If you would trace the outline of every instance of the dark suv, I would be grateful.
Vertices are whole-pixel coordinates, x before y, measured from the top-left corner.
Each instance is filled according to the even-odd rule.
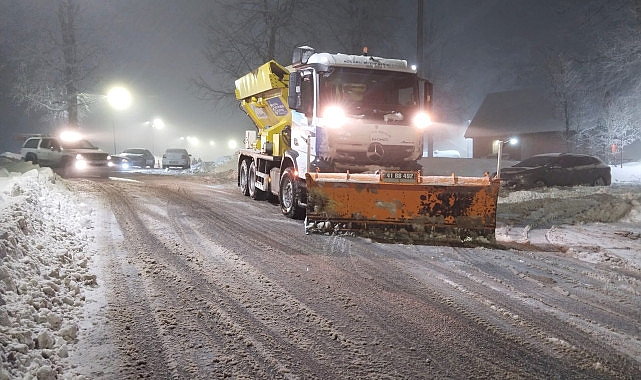
[[[110,170],[108,163],[110,158],[108,154],[84,139],[80,138],[72,138],[68,139],[49,136],[34,136],[27,139],[21,149],[21,156],[24,161],[30,161],[41,166],[50,167],[66,177],[75,176],[85,176],[95,175],[103,177],[108,175]]]
[[[597,157],[588,155],[564,153],[550,153],[533,156],[513,166],[501,169],[500,180],[504,186],[515,189],[523,189],[547,186],[573,186],[578,185],[601,186],[609,186],[611,182],[611,168]]]

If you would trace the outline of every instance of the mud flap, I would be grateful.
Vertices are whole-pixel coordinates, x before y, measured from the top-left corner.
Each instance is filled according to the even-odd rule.
[[[308,197],[305,227],[307,233],[352,234],[367,237],[377,241],[413,244],[424,244],[470,246],[495,244],[496,211],[500,183],[487,177],[446,177],[420,176],[420,172],[383,172],[376,174],[364,174],[306,173]]]

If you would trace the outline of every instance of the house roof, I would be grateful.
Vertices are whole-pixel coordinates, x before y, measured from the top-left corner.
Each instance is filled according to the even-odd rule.
[[[552,132],[564,131],[565,125],[550,96],[546,96],[543,91],[534,89],[519,90],[493,93],[487,95],[464,134],[466,138],[520,135],[527,133]]]

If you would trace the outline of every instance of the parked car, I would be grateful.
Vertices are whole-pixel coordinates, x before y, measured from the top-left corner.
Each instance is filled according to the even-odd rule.
[[[501,169],[500,176],[503,185],[515,189],[523,189],[547,186],[573,186],[578,185],[601,186],[609,186],[611,182],[611,174],[610,167],[597,157],[588,155],[564,153],[552,153],[533,156],[510,167]]]
[[[120,155],[110,155],[111,158],[109,162],[109,167],[113,170],[121,170],[119,171],[129,170],[131,167],[131,165],[128,158],[124,156]]]
[[[110,159],[109,154],[103,151],[84,138],[80,134],[73,132],[64,133],[59,136],[35,135],[27,138],[21,149],[21,158],[25,161],[29,161],[44,167],[50,167],[64,177],[79,176],[108,176],[110,169],[108,164]]]
[[[172,167],[180,167],[184,169],[189,169],[190,167],[191,156],[186,149],[174,148],[170,148],[165,151],[162,157],[162,168],[165,169]]]
[[[434,150],[433,153],[433,157],[456,158],[461,158],[460,152],[456,150]]]
[[[123,151],[120,155],[127,158],[131,167],[147,168],[151,168],[155,167],[155,158],[152,152],[146,149],[140,148],[130,148]]]

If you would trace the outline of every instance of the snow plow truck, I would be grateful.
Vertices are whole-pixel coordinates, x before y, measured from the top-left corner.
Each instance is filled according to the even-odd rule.
[[[255,124],[256,129],[245,132],[244,148],[239,150],[238,165],[238,185],[243,194],[257,200],[277,199],[283,214],[291,218],[305,218],[305,233],[356,234],[378,241],[414,244],[481,245],[494,243],[499,182],[488,177],[423,176],[418,162],[423,154],[423,137],[425,129],[429,127],[433,85],[420,77],[404,60],[362,55],[320,53],[309,47],[298,47],[294,51],[292,64],[286,67],[272,60],[235,81],[235,93],[241,108]]]

